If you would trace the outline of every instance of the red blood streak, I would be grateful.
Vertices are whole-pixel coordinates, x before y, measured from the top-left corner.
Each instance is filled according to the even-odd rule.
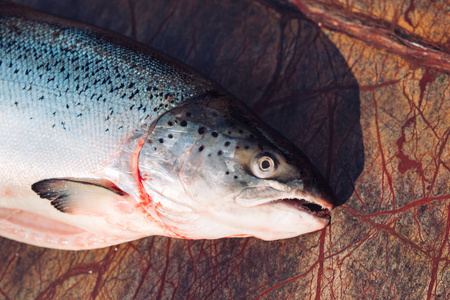
[[[139,170],[139,156],[141,149],[145,142],[147,137],[145,136],[138,141],[136,149],[133,152],[131,156],[130,163],[131,171],[136,183],[140,198],[141,202],[137,206],[144,213],[153,219],[154,221],[163,226],[168,230],[167,234],[171,234],[179,238],[188,238],[173,232],[164,222],[161,222],[161,218],[157,219],[147,210],[150,209],[153,211],[159,216],[157,208],[163,205],[160,203],[154,203],[150,195],[146,191],[143,185],[143,181],[146,181],[142,177]]]
[[[131,156],[131,171],[137,185],[137,187],[141,201],[142,201],[140,205],[143,206],[148,206],[152,204],[152,200],[150,196],[146,191],[144,187],[142,182],[143,180],[140,173],[139,168],[139,157],[140,151],[146,139],[146,137],[142,137],[138,142],[138,144]]]

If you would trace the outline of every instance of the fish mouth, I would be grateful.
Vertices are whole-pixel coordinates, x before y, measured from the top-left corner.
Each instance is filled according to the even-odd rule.
[[[252,207],[260,205],[282,205],[306,213],[315,217],[318,219],[329,222],[331,220],[330,213],[334,206],[334,201],[325,195],[311,195],[298,190],[284,191],[270,187],[250,187],[243,190],[235,199],[236,203],[244,207]]]
[[[282,199],[278,199],[271,202],[274,203],[281,203],[307,213],[315,216],[321,219],[327,219],[328,221],[331,219],[330,214],[332,207],[324,207],[316,203],[312,202],[310,202],[304,199],[294,198],[284,198]]]

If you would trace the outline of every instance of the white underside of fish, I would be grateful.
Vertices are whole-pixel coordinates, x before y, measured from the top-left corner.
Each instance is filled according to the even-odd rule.
[[[80,201],[76,201],[78,211],[70,214],[58,211],[51,205],[49,200],[40,198],[31,188],[32,184],[42,178],[34,174],[27,173],[22,186],[13,183],[7,186],[3,184],[0,187],[0,235],[19,241],[45,247],[76,250],[98,248],[133,240],[154,234],[166,234],[139,205],[139,203],[130,196],[120,196],[102,188],[79,195]],[[54,174],[63,177],[68,174]],[[83,178],[93,178],[91,173],[89,177]]]
[[[82,249],[104,247],[113,244],[122,242],[116,238],[101,236],[90,233],[76,227],[30,212],[18,209],[14,209],[0,208],[0,235],[14,240],[33,244],[38,246],[47,247],[52,246],[61,249]]]

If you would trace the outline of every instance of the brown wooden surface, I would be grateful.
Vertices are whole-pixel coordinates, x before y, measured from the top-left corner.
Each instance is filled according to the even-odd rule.
[[[126,35],[180,59],[214,80],[236,95],[270,124],[302,148],[328,179],[342,204],[332,212],[332,225],[324,230],[289,240],[266,242],[251,238],[210,241],[190,241],[153,237],[104,249],[78,252],[50,250],[0,239],[0,299],[41,298],[181,299],[261,298],[268,299],[450,299],[449,251],[450,209],[450,89],[448,61],[449,25],[443,15],[450,8],[438,1],[393,1],[345,1],[320,2],[293,0],[292,4],[282,1],[245,0],[237,1],[156,1],[94,0],[62,1],[28,0],[19,2],[49,13],[109,29]]]

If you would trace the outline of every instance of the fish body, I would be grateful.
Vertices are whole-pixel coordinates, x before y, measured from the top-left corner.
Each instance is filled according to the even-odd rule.
[[[0,2],[0,221],[0,235],[19,241],[43,247],[78,250],[103,247],[152,235],[160,235],[192,239],[251,236],[269,240],[291,237],[324,228],[331,221],[328,213],[334,205],[332,193],[320,175],[299,150],[280,138],[234,98],[215,84],[175,60],[123,37],[95,28],[45,15],[18,5]]]

